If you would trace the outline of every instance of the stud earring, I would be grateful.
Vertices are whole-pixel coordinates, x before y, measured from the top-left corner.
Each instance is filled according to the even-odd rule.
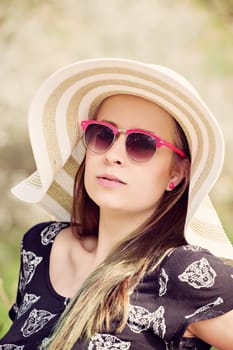
[[[169,184],[169,189],[172,190],[175,188],[175,184],[172,182],[170,183]]]

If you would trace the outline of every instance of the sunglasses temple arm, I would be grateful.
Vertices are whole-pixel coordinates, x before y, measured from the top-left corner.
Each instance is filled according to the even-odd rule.
[[[186,156],[184,152],[180,149],[175,146],[164,140],[160,140],[160,146],[165,146],[169,148],[179,155],[183,158],[186,158]]]

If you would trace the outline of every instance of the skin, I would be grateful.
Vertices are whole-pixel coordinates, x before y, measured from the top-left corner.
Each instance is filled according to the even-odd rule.
[[[50,280],[57,293],[67,297],[72,297],[81,286],[90,272],[94,270],[98,264],[102,262],[117,242],[144,222],[151,214],[157,206],[165,190],[169,190],[169,183],[172,181],[176,187],[184,177],[187,170],[187,161],[178,161],[173,152],[167,147],[160,148],[148,162],[140,163],[131,160],[127,155],[125,147],[125,135],[121,134],[111,148],[103,154],[97,154],[87,150],[86,155],[85,180],[85,186],[89,195],[97,204],[100,208],[100,215],[98,239],[90,237],[80,240],[75,239],[69,228],[62,230],[56,238],[53,245],[50,261]],[[96,119],[110,122],[122,129],[139,128],[149,130],[175,145],[175,125],[171,115],[155,104],[139,97],[127,95],[116,95],[105,100],[97,114]],[[191,324],[183,335],[189,337],[195,336],[216,347],[220,350],[232,350],[233,338],[233,310],[223,315],[210,320],[202,321]],[[109,176],[115,176],[123,182],[105,180]]]

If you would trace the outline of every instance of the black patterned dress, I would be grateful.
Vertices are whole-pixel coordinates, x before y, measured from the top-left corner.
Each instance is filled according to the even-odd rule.
[[[227,265],[207,251],[199,247],[187,245],[176,248],[170,252],[154,272],[146,275],[130,296],[129,313],[127,324],[121,333],[96,333],[90,341],[79,340],[72,349],[77,350],[182,350],[186,349],[193,350],[206,350],[211,349],[209,345],[195,338],[182,338],[184,332],[188,325],[196,321],[210,319],[223,314],[233,309],[233,267]],[[49,277],[49,262],[52,244],[56,236],[63,228],[68,227],[69,223],[53,222],[46,222],[33,227],[23,236],[21,251],[21,263],[18,290],[16,302],[11,309],[9,314],[12,321],[12,325],[8,332],[0,341],[0,350],[34,350],[42,348],[42,344],[45,344],[57,321],[69,301],[54,290]]]

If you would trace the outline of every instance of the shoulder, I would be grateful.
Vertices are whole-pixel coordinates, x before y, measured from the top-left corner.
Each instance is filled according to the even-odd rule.
[[[38,244],[39,243],[45,246],[53,242],[53,241],[56,236],[61,230],[69,225],[68,223],[62,222],[50,221],[45,222],[39,223],[31,227],[24,235],[22,241],[22,248],[32,247],[33,246],[37,246]]]
[[[160,267],[163,272],[167,275],[172,283],[184,289],[189,288],[200,290],[209,290],[210,288],[219,289],[224,288],[223,284],[227,283],[229,287],[233,288],[233,267],[225,264],[223,261],[212,254],[207,250],[197,246],[185,245],[186,246],[181,246],[172,250],[164,260]]]
[[[198,267],[205,266],[210,264],[221,267],[225,266],[223,261],[219,258],[215,256],[209,251],[199,246],[188,245],[184,245],[173,249],[167,256],[163,261],[163,265],[170,270],[177,273],[181,272],[185,268],[190,265]]]

